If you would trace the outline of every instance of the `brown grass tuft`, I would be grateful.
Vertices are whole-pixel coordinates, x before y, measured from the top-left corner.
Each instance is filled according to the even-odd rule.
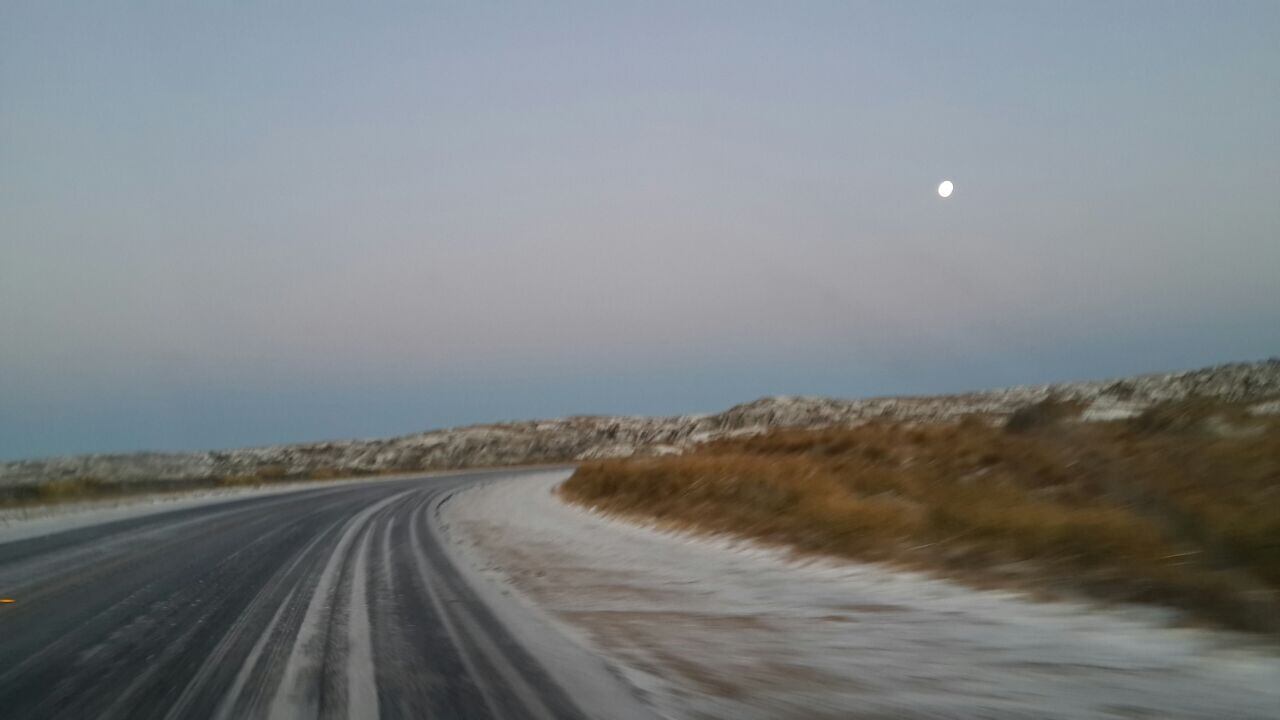
[[[240,475],[229,475],[218,478],[216,485],[220,487],[242,487],[259,485],[263,482],[261,478],[256,475],[248,475],[242,474]]]
[[[583,464],[561,490],[566,497],[587,505],[704,530],[737,533],[814,552],[896,562],[948,572],[982,584],[1032,581],[1038,589],[1090,595],[1101,599],[1158,603],[1184,609],[1195,617],[1238,629],[1280,631],[1280,418],[1249,418],[1228,403],[1162,406],[1147,417],[1108,423],[1063,422],[1072,410],[1052,400],[1038,406],[1015,428],[995,428],[983,422],[920,426],[881,422],[851,429],[781,430],[750,438],[716,442],[680,457],[602,461]],[[1166,422],[1158,418],[1191,415],[1196,422]],[[1207,418],[1225,418],[1233,430],[1228,433]]]
[[[1068,418],[1078,417],[1083,408],[1077,403],[1065,401],[1051,395],[1040,402],[1029,404],[1015,410],[1005,421],[1005,429],[1010,432],[1018,433],[1049,429],[1057,426]]]

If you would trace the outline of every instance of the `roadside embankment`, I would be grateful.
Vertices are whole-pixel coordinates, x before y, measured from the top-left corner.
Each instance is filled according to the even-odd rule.
[[[1053,400],[1025,408],[997,426],[985,418],[947,424],[876,422],[853,428],[778,431],[749,438],[712,442],[682,457],[602,461],[583,465],[563,487],[564,496],[585,506],[684,529],[741,535],[805,552],[892,563],[938,573],[981,586],[1009,587],[1052,596],[1081,596],[1104,601],[1153,603],[1183,610],[1186,618],[1241,630],[1280,633],[1280,416],[1253,414],[1241,403],[1196,399],[1160,404],[1126,420],[1082,422],[1079,404]]]

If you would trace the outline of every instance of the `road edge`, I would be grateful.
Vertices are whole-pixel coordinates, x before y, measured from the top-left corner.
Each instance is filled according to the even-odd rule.
[[[482,569],[483,560],[473,552],[451,525],[443,511],[450,503],[465,502],[469,491],[495,483],[544,481],[547,474],[562,475],[566,480],[572,470],[559,469],[486,479],[449,492],[433,509],[429,521],[435,526],[428,529],[441,539],[440,546],[475,593],[519,643],[534,656],[555,682],[561,686],[588,717],[615,720],[655,720],[662,716],[644,700],[643,695],[603,658],[559,629],[556,622],[540,608],[525,599],[519,591],[484,573]]]

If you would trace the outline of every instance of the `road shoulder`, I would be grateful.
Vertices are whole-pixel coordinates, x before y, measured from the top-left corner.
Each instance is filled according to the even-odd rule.
[[[522,486],[527,479],[537,486],[558,484],[569,475],[565,470],[487,481],[458,491],[440,505],[438,515],[432,519],[446,553],[467,583],[523,648],[531,653],[588,717],[616,720],[651,720],[655,717],[650,708],[620,673],[589,646],[571,633],[564,633],[564,627],[536,603],[530,603],[489,560],[485,552],[472,539],[469,523],[467,512],[455,513],[456,508],[470,506],[474,491],[499,492],[512,485]]]
[[[1077,603],[1034,603],[1012,593],[979,591],[919,575],[859,563],[800,562],[786,554],[750,543],[676,535],[608,518],[561,502],[552,492],[566,473],[551,473],[483,484],[460,492],[441,512],[464,568],[486,578],[508,604],[536,615],[578,647],[597,654],[662,716],[726,718],[901,717],[1072,718],[1086,716],[1198,718],[1265,718],[1280,704],[1280,657],[1236,634],[1167,626],[1168,616],[1148,608],[1101,609]]]

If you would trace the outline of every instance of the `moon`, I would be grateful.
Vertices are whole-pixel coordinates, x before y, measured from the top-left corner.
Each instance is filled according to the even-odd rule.
[[[939,184],[937,191],[940,197],[947,198],[951,196],[954,188],[952,181],[948,180],[944,180]]]

